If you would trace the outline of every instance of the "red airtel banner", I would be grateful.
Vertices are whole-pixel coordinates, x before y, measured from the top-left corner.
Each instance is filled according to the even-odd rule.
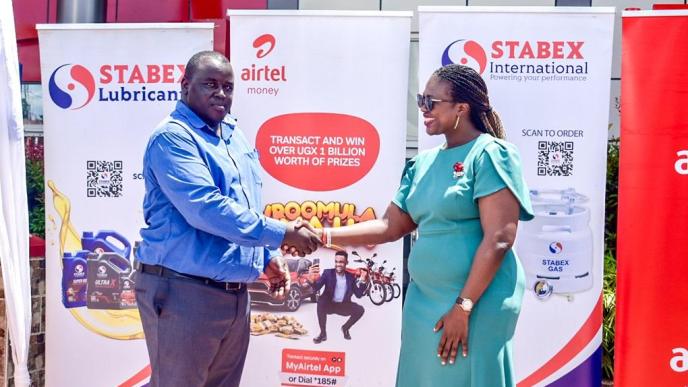
[[[688,248],[686,226],[688,219],[688,75],[688,11],[638,11],[623,13],[621,142],[619,192],[617,305],[615,353],[615,384],[621,386],[684,386],[688,384]]]

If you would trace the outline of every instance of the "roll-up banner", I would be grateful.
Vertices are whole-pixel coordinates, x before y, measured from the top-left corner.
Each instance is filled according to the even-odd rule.
[[[263,201],[265,216],[285,221],[300,217],[317,227],[336,227],[380,218],[394,195],[404,166],[407,79],[411,12],[229,11],[231,60],[236,78],[233,108],[239,124],[258,150],[263,168]],[[352,296],[353,304],[342,314],[351,314],[355,308],[364,314],[350,329],[350,339],[345,339],[342,327],[350,317],[326,313],[332,302],[315,290],[313,284],[334,268],[335,250],[322,248],[308,257],[289,259],[293,284],[285,301],[271,299],[261,279],[249,287],[252,303],[251,328],[252,336],[242,386],[390,386],[394,384],[400,341],[402,260],[402,242],[381,245],[345,247],[348,257],[347,273],[356,280],[365,272],[373,273],[369,287],[361,298]],[[327,340],[316,344],[313,339],[320,335],[318,312],[325,321]],[[318,264],[321,271],[311,269]]]
[[[615,382],[622,386],[683,386],[688,385],[688,283],[686,276],[688,268],[685,222],[688,217],[688,116],[684,113],[688,102],[688,54],[685,43],[688,32],[688,11],[628,11],[623,13],[622,92],[621,141],[619,190],[617,298],[615,349]]]
[[[468,65],[478,71],[486,81],[492,106],[502,118],[509,141],[518,147],[536,216],[534,220],[520,223],[515,249],[525,270],[526,288],[514,340],[516,379],[519,385],[596,386],[600,384],[601,352],[601,305],[607,134],[614,8],[468,7],[419,7],[420,36],[419,59],[420,92],[435,69],[451,63]],[[419,151],[440,145],[444,138],[426,136],[421,115],[419,116]]]
[[[133,290],[132,269],[133,247],[143,225],[142,202],[144,193],[142,158],[149,135],[160,121],[171,112],[180,96],[180,82],[187,61],[195,52],[213,48],[213,23],[193,24],[67,24],[38,26],[44,105],[46,204],[46,382],[48,386],[133,386],[145,382],[150,374],[149,361]]]

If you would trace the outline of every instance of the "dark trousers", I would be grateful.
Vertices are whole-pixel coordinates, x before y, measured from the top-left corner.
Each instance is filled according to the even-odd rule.
[[[321,334],[326,334],[327,314],[336,314],[342,316],[350,316],[346,323],[342,325],[342,329],[349,329],[361,318],[364,313],[364,308],[360,305],[353,302],[344,302],[338,303],[321,297],[318,301],[317,306],[317,313]]]
[[[239,386],[249,341],[250,301],[246,290],[230,292],[181,279],[167,278],[145,273],[136,273],[136,297],[143,325],[151,366],[151,387]]]

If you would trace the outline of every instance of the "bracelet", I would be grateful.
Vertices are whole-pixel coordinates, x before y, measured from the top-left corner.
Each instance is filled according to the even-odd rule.
[[[321,241],[326,248],[330,248],[332,245],[331,246],[332,239],[331,234],[331,230],[329,227],[325,227],[321,236]]]
[[[320,239],[323,245],[327,244],[326,243],[326,233],[327,227],[326,227],[322,229],[322,231]]]

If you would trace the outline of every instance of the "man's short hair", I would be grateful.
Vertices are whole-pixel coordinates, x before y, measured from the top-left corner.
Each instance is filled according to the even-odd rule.
[[[224,54],[214,51],[207,50],[209,51],[201,51],[195,54],[191,57],[186,65],[185,70],[184,78],[188,80],[192,79],[195,72],[200,66],[203,61],[207,59],[215,59],[219,61],[223,64],[230,64],[229,60],[226,58]]]
[[[348,262],[348,254],[347,252],[342,250],[343,251],[337,251],[335,254],[335,258],[336,256],[340,256],[344,257]]]

